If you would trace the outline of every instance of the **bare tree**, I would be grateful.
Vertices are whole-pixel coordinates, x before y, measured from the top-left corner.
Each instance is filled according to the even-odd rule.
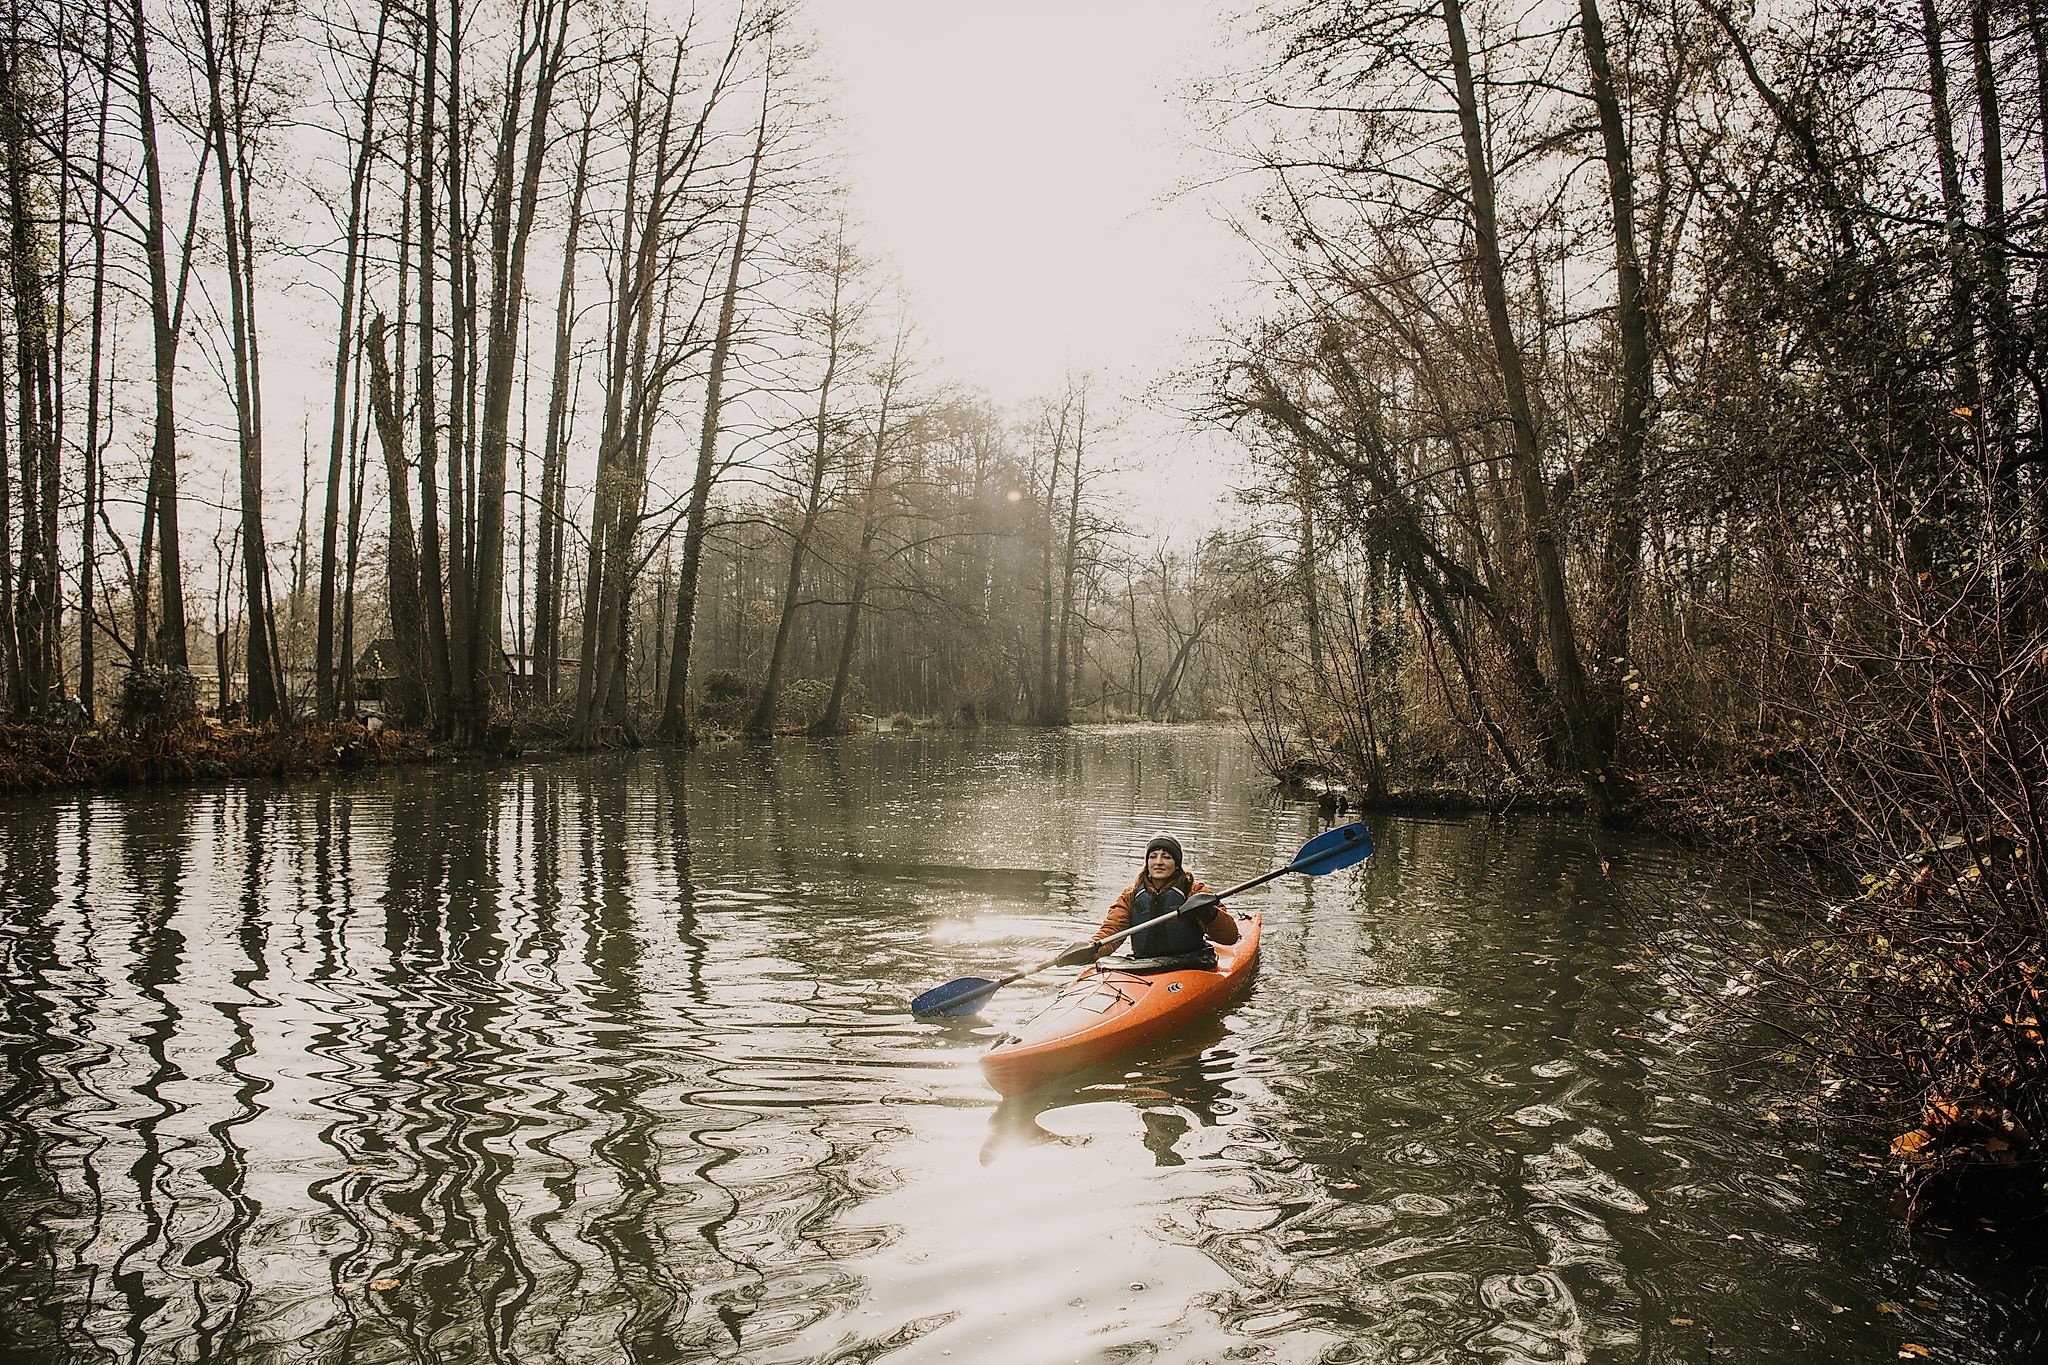
[[[193,232],[188,226],[180,252],[180,277],[175,308],[169,266],[168,234],[147,21],[141,0],[128,0],[129,53],[133,69],[146,218],[142,230],[149,281],[153,355],[154,420],[147,492],[144,501],[135,604],[137,654],[149,658],[148,632],[151,540],[155,539],[160,600],[154,657],[172,668],[188,666],[178,503],[176,373],[185,286],[189,273]],[[202,178],[211,148],[209,140],[196,175]],[[198,199],[196,180],[191,210],[196,218]]]
[[[624,229],[619,238],[617,267],[619,283],[608,346],[605,402],[584,594],[584,623],[575,722],[578,741],[589,744],[625,722],[631,591],[641,554],[637,544],[647,489],[649,448],[670,380],[696,345],[696,307],[684,308],[684,319],[674,319],[679,293],[695,285],[679,263],[708,214],[693,218],[687,210],[710,138],[710,122],[722,103],[747,42],[745,21],[735,27],[688,127],[679,125],[685,45],[676,43],[665,86],[650,90],[641,56],[629,112]]]
[[[575,279],[583,226],[596,114],[594,103],[585,106],[578,141],[556,305],[554,343],[548,403],[544,425],[535,561],[534,672],[543,696],[552,699],[558,685],[562,627],[567,449],[569,434],[569,398],[576,305]]]
[[[256,105],[255,78],[278,15],[261,1],[226,0],[216,16],[213,0],[190,0],[200,35],[209,127],[217,173],[230,312],[231,382],[236,419],[241,510],[241,548],[247,633],[245,649],[248,717],[256,723],[289,720],[283,689],[263,519],[263,442],[255,251],[252,197],[256,140],[263,115]]]
[[[810,557],[823,504],[833,439],[841,426],[832,407],[842,355],[853,346],[851,335],[865,311],[865,301],[850,300],[847,293],[855,261],[845,236],[846,222],[841,216],[819,272],[827,296],[818,318],[823,360],[795,524],[791,536],[775,634],[759,698],[745,728],[754,735],[772,734],[785,665],[800,609],[806,561]]]
[[[417,726],[429,719],[430,711],[425,689],[427,640],[424,602],[420,601],[422,579],[410,500],[410,476],[406,466],[407,444],[403,422],[397,408],[392,366],[386,354],[386,319],[380,311],[368,327],[367,346],[371,375],[371,406],[386,468],[389,521],[386,562],[387,597],[395,658],[390,661],[392,678],[385,701],[387,711],[400,725]]]
[[[772,50],[764,64],[761,101],[755,139],[728,259],[716,330],[712,339],[696,465],[686,514],[666,699],[660,728],[669,738],[684,739],[690,735],[687,693],[699,574],[721,422],[725,373],[733,348],[741,280],[749,242],[748,233],[768,142],[773,60]]]
[[[1469,179],[1467,207],[1476,250],[1479,282],[1510,423],[1512,465],[1529,530],[1559,706],[1573,757],[1595,807],[1611,819],[1626,797],[1619,774],[1610,770],[1611,742],[1594,713],[1579,652],[1565,566],[1545,475],[1521,348],[1511,316],[1494,199],[1493,172],[1488,160],[1461,0],[1442,0],[1442,13],[1456,85],[1458,119]]]
[[[48,199],[50,171],[40,147],[53,139],[49,119],[50,76],[33,56],[39,47],[17,0],[9,0],[7,34],[0,38],[0,164],[7,190],[6,278],[14,369],[14,463],[19,472],[20,515],[19,579],[5,539],[0,539],[0,573],[10,581],[0,592],[0,664],[12,711],[24,715],[43,709],[55,680],[57,584],[54,493],[58,445],[51,305],[45,279],[56,257],[37,204]],[[0,526],[11,520],[4,487],[0,484]]]
[[[1086,444],[1089,389],[1084,378],[1075,397],[1075,425],[1065,521],[1055,682],[1049,718],[1056,724],[1066,724],[1070,717],[1073,676],[1069,658],[1080,653],[1076,612],[1076,590],[1082,531],[1081,507]]]
[[[364,225],[373,159],[377,145],[377,93],[383,70],[384,47],[390,19],[389,4],[380,4],[359,109],[347,213],[343,229],[343,264],[339,295],[340,315],[336,338],[333,393],[322,525],[314,667],[316,712],[323,720],[332,720],[337,712],[336,626],[343,477],[353,400],[358,321],[356,310],[364,248]]]
[[[859,539],[853,562],[852,579],[830,695],[813,728],[817,733],[833,733],[841,729],[855,652],[859,641],[862,615],[874,566],[873,554],[880,527],[889,455],[901,416],[896,408],[911,377],[910,334],[906,323],[899,325],[891,351],[875,379],[877,406],[869,447],[870,455],[863,499]]]
[[[459,624],[470,674],[463,692],[468,708],[456,716],[457,740],[474,745],[482,741],[500,679],[503,621],[505,506],[510,413],[526,285],[526,260],[534,225],[555,94],[567,44],[569,0],[537,0],[533,6],[521,5],[511,72],[500,95],[503,105],[491,182],[489,266],[484,383],[475,495],[474,572],[467,577],[469,617]],[[528,69],[532,71],[532,99],[524,99]]]

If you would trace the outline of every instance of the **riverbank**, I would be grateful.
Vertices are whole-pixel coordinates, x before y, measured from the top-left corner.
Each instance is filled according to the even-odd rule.
[[[221,778],[308,775],[388,764],[450,759],[458,752],[417,733],[354,721],[255,728],[206,716],[133,728],[113,721],[94,726],[0,724],[0,793]],[[1630,830],[1663,835],[1688,845],[1737,852],[1814,857],[1848,866],[1857,855],[1853,832],[1844,828],[1839,809],[1783,775],[1736,771],[1675,771],[1639,774]],[[1576,782],[1452,782],[1400,786],[1375,796],[1320,774],[1292,773],[1275,777],[1280,791],[1335,814],[1587,814],[1588,802]],[[539,758],[572,754],[566,717],[533,711],[514,719],[492,756]],[[936,718],[898,714],[872,721],[874,732],[909,733],[951,729]],[[756,742],[713,718],[698,730],[703,744]],[[777,728],[775,739],[802,738],[808,729],[795,723]],[[605,748],[642,748],[638,737],[624,737]]]
[[[1846,863],[1856,852],[1835,806],[1815,800],[1812,793],[1784,779],[1683,772],[1641,774],[1625,828],[1628,832],[1663,836],[1685,845],[1731,852],[1799,856]],[[1326,782],[1277,780],[1276,785],[1290,797],[1315,803],[1328,815],[1346,813],[1509,815],[1513,814],[1592,815],[1583,787],[1569,781],[1449,785],[1396,786],[1376,796]]]
[[[0,723],[0,794],[238,778],[307,776],[397,764],[440,761],[470,756],[419,733],[355,721],[255,727],[202,717],[137,728],[114,722],[83,726]],[[567,726],[541,716],[506,728],[487,757],[549,758],[588,751],[570,744]],[[899,732],[937,728],[936,723],[893,717],[876,728]],[[707,728],[698,736],[704,743],[737,743],[750,737]],[[636,749],[644,744],[632,731],[599,749]],[[774,738],[800,737],[808,732],[801,726],[780,727]]]
[[[94,726],[0,723],[0,793],[223,778],[310,775],[397,763],[446,760],[458,753],[420,733],[354,721],[260,728],[205,717],[134,727],[111,721]],[[1672,773],[1641,777],[1633,829],[1697,846],[1826,855],[1845,852],[1838,820],[1784,782]],[[1575,782],[1407,785],[1373,797],[1339,783],[1298,777],[1275,779],[1286,795],[1318,804],[1326,814],[1585,814],[1585,793]],[[543,758],[574,753],[565,717],[532,712],[513,721],[493,757]],[[952,728],[935,718],[898,714],[873,721],[873,730],[901,734]],[[735,729],[706,722],[698,733],[703,744],[755,742]],[[805,737],[806,726],[779,726],[774,739]],[[625,738],[607,748],[642,748],[638,738]]]
[[[414,733],[374,728],[355,721],[287,727],[252,727],[203,719],[172,726],[135,729],[113,724],[81,728],[0,723],[0,792],[17,793],[69,788],[92,788],[211,779],[300,776],[445,757],[447,751]]]

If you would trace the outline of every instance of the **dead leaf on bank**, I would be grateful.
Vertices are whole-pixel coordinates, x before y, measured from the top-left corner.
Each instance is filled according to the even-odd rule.
[[[372,1290],[386,1292],[399,1288],[402,1282],[398,1279],[393,1277],[381,1277],[370,1282],[368,1287]]]

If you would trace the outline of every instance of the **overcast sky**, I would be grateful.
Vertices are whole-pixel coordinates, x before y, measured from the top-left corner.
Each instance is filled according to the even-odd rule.
[[[950,373],[1011,404],[1056,389],[1067,369],[1095,371],[1109,386],[1132,388],[1178,358],[1185,338],[1204,333],[1243,267],[1243,248],[1215,218],[1206,196],[1172,196],[1203,164],[1184,92],[1188,80],[1213,68],[1229,36],[1210,5],[1182,0],[1036,0],[1026,4],[975,0],[822,0],[809,10],[826,68],[838,77],[833,104],[850,154],[855,206],[874,249],[888,257],[911,292],[930,355]]]

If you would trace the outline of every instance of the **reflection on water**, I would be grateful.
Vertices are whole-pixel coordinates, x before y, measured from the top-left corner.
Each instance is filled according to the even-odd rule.
[[[1232,882],[1285,860],[1318,827],[1312,810],[1264,801],[1258,775],[1229,735],[1140,728],[1059,735],[926,736],[505,767],[418,768],[357,782],[69,797],[1,806],[0,1349],[25,1361],[644,1361],[1182,1360],[1498,1362],[1890,1359],[1909,1341],[1948,1361],[2025,1361],[2048,1349],[2039,1261],[1898,1228],[1845,1154],[1775,1120],[1772,1084],[1728,1071],[1675,978],[1736,975],[1689,926],[1745,895],[1659,845],[1603,845],[1615,872],[1603,878],[1585,829],[1553,823],[1375,821],[1381,852],[1354,870],[1270,886],[1261,978],[1231,1013],[1121,1068],[998,1107],[972,1058],[1055,989],[1057,973],[1008,987],[977,1021],[914,1024],[904,1002],[930,984],[1034,961],[1092,924],[1157,828],[1179,833],[1206,880]]]

